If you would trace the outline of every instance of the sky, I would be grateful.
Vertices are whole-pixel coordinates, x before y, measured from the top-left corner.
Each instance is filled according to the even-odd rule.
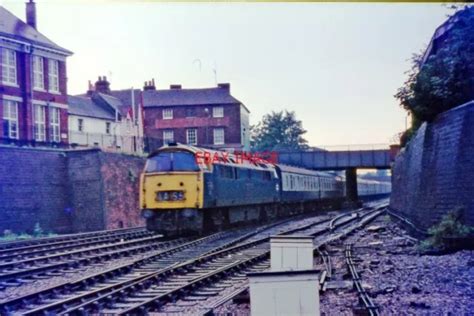
[[[38,30],[57,44],[74,52],[67,62],[69,94],[85,93],[89,80],[95,81],[99,75],[106,75],[113,89],[142,88],[144,81],[154,78],[158,89],[166,89],[171,84],[180,84],[185,88],[212,87],[221,82],[231,83],[231,94],[249,107],[251,124],[255,124],[267,113],[286,109],[295,112],[307,131],[305,137],[311,146],[353,145],[389,143],[395,135],[405,129],[406,114],[393,96],[406,79],[412,54],[424,50],[435,30],[451,11],[441,4],[380,3],[376,4],[308,3],[163,3],[151,1],[81,1],[37,0]],[[0,4],[22,19],[25,15],[24,6],[25,0],[0,0]]]

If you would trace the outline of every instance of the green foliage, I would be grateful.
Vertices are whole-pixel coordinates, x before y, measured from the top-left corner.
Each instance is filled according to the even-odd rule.
[[[438,249],[445,249],[450,247],[446,242],[447,239],[452,238],[464,238],[474,231],[473,227],[466,226],[462,222],[462,218],[463,208],[457,208],[444,215],[440,223],[431,227],[428,231],[430,237],[422,242],[420,245],[420,250],[427,250],[435,248]]]
[[[440,45],[440,49],[423,63],[421,54],[415,54],[412,59],[413,66],[408,75],[408,79],[398,91],[395,96],[406,110],[411,111],[414,117],[422,121],[432,121],[438,114],[474,99],[474,7],[465,6],[450,18],[453,26],[449,31],[445,41]],[[419,127],[415,126],[415,130]]]
[[[296,150],[303,150],[308,148],[307,142],[302,135],[306,133],[302,126],[302,122],[296,119],[295,113],[284,110],[286,111],[273,112],[264,116],[261,122],[251,128],[251,144],[253,150],[262,151],[273,151]]]
[[[43,230],[38,222],[37,222],[34,227],[33,234],[35,237],[39,237],[43,235]]]

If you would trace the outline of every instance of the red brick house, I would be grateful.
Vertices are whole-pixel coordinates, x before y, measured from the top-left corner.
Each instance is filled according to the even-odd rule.
[[[179,85],[171,85],[169,90],[156,90],[153,81],[143,90],[144,134],[148,143],[148,151],[170,142],[176,142],[195,145],[204,147],[231,150],[249,150],[249,111],[244,104],[230,94],[230,84],[223,83],[214,88],[184,89]]]
[[[0,5],[0,123],[2,127],[0,131],[0,139],[4,143],[51,144],[62,145],[68,144],[68,131],[66,58],[73,53],[57,45],[38,31],[36,17],[36,5],[32,0],[26,3],[26,24]]]

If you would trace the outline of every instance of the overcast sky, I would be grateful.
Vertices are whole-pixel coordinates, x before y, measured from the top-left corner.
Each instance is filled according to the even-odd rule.
[[[68,60],[69,94],[85,93],[88,80],[94,80],[100,75],[107,75],[113,89],[143,86],[143,81],[155,78],[158,89],[166,88],[171,84],[182,84],[184,88],[211,87],[217,82],[230,82],[232,95],[241,101],[251,110],[251,123],[257,123],[265,113],[286,109],[294,111],[307,131],[306,137],[312,145],[326,145],[388,143],[393,136],[405,128],[405,114],[393,96],[406,78],[404,72],[410,68],[409,58],[427,45],[436,27],[442,23],[450,11],[440,4],[385,4],[255,3],[195,3],[191,4],[123,1],[119,4],[108,1],[67,1],[37,0],[38,30],[60,45],[75,52]],[[0,4],[24,20],[24,0],[0,0]]]

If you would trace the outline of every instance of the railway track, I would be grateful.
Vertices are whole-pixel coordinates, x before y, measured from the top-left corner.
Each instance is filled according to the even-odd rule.
[[[269,235],[303,233],[322,238],[326,237],[323,231],[329,232],[330,222],[332,227],[331,238],[339,238],[349,232],[339,233],[338,228],[363,218],[356,215],[347,215],[336,218],[328,218],[308,220],[299,220],[297,225],[291,223],[294,219],[266,226],[256,230],[249,229],[236,232],[226,231],[202,238],[178,244],[153,253],[131,263],[71,282],[67,282],[13,299],[0,302],[0,313],[7,315],[14,314],[31,315],[44,314],[67,315],[94,313],[94,312],[120,314],[142,314],[152,310],[170,309],[183,310],[188,305],[199,305],[210,297],[215,298],[212,303],[218,307],[246,289],[246,273],[265,270],[269,265]],[[207,303],[198,309],[203,313],[211,313],[214,308]],[[327,240],[321,239],[319,246],[315,247],[315,253]]]
[[[155,276],[157,270],[166,273],[166,269],[170,269],[180,262],[186,262],[200,256],[208,256],[223,250],[263,232],[273,232],[283,229],[279,227],[295,219],[290,219],[266,226],[259,229],[253,229],[249,228],[238,232],[223,232],[197,240],[154,254],[150,255],[131,264],[126,265],[73,282],[69,282],[11,300],[1,302],[2,308],[1,312],[5,314],[16,312],[33,315],[37,313],[50,312],[56,314],[63,310],[68,306],[76,306],[86,301],[91,303],[91,306],[96,306],[97,302],[89,300],[105,295],[112,298],[115,290],[123,292],[126,287],[132,283]],[[80,311],[82,307],[73,307],[72,313]],[[313,221],[305,221],[312,223]]]
[[[143,227],[137,227],[135,228],[124,228],[112,230],[88,232],[82,233],[60,235],[58,236],[37,238],[24,240],[12,241],[0,242],[0,251],[2,252],[6,250],[11,249],[30,246],[36,246],[45,245],[62,242],[75,241],[83,239],[96,238],[119,235],[120,234],[127,234],[137,232],[146,233],[151,234]]]
[[[332,228],[328,227],[326,229],[326,235],[319,232],[315,232],[311,235],[315,236],[313,252],[316,254],[321,253],[325,268],[321,276],[321,282],[322,286],[327,277],[331,278],[332,272],[332,268],[330,256],[323,248],[328,244],[344,238],[356,230],[366,225],[382,213],[381,207],[380,207],[362,216],[355,216],[349,221],[346,220],[338,223],[333,222]],[[206,302],[201,309],[194,307],[193,314],[206,315],[206,316],[215,315],[215,310],[226,303],[248,291],[248,286],[246,282],[242,282],[241,285],[222,295],[210,302]],[[359,220],[356,224],[348,226],[351,221]],[[339,227],[341,229],[337,232],[334,230]],[[344,217],[340,216],[339,220]],[[265,268],[269,268],[269,265]]]
[[[125,315],[145,314],[149,312],[180,313],[205,313],[209,312],[200,303],[213,297],[219,299],[223,291],[225,295],[247,282],[246,273],[262,271],[269,267],[269,236],[251,241],[241,242],[234,246],[225,248],[219,251],[207,254],[157,272],[145,279],[129,285],[103,297],[64,311],[58,315],[95,312]],[[328,232],[328,218],[302,226],[288,228],[281,234],[292,234],[313,229],[312,234],[315,237],[323,235],[322,231]],[[349,219],[336,223],[336,227],[345,227],[352,221],[360,220],[360,217],[353,216]],[[338,234],[347,234],[349,231],[342,231]],[[336,235],[332,238],[340,237],[342,235]],[[187,305],[193,305],[192,309]],[[320,227],[325,224],[325,228]]]
[[[25,259],[14,260],[7,262],[0,263],[0,285],[4,287],[12,285],[15,286],[23,282],[28,282],[28,279],[41,277],[46,273],[53,275],[59,273],[63,270],[105,261],[108,260],[145,252],[167,248],[184,241],[181,239],[166,241],[162,241],[162,236],[157,235],[149,237],[141,238],[128,241],[98,246],[90,247],[73,251],[66,251],[49,255],[36,257]]]
[[[44,255],[58,253],[69,250],[89,247],[102,244],[111,244],[141,238],[150,237],[157,234],[152,233],[142,228],[138,229],[122,230],[107,234],[90,235],[84,238],[80,233],[76,239],[61,240],[57,241],[52,240],[46,243],[23,245],[21,244],[14,247],[11,244],[8,248],[0,249],[0,263],[12,261],[16,259],[24,259]]]
[[[363,305],[368,315],[372,316],[376,316],[380,315],[377,306],[373,302],[363,286],[362,285],[361,279],[357,271],[352,251],[352,245],[347,244],[345,248],[345,254],[346,264],[348,269],[350,273],[356,290],[359,298],[359,303]]]

